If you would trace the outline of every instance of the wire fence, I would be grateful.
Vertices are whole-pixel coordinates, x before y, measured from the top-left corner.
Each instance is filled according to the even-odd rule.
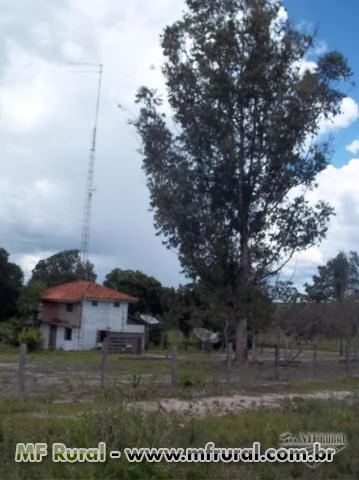
[[[84,352],[47,352],[43,354],[35,354],[26,351],[26,345],[21,345],[18,356],[14,355],[2,363],[0,354],[0,378],[2,386],[1,397],[16,395],[44,395],[57,400],[87,400],[103,390],[111,388],[126,391],[141,388],[150,392],[155,388],[166,389],[174,396],[181,391],[208,391],[215,392],[228,388],[232,390],[253,390],[270,386],[303,386],[309,382],[336,382],[359,377],[359,363],[353,358],[348,362],[336,352],[319,351],[316,347],[289,353],[277,347],[271,348],[260,348],[250,354],[248,362],[244,365],[236,366],[231,349],[228,356],[225,351],[213,352],[199,351],[195,353],[182,350],[174,345],[169,350],[162,353],[139,355],[108,353],[105,345],[102,351]]]

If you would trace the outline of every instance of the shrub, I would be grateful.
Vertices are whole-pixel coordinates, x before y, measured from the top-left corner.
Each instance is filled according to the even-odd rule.
[[[159,328],[151,328],[149,331],[149,341],[153,346],[157,347],[161,345],[161,340],[162,332],[164,333],[164,348],[168,343],[167,333],[163,331]]]
[[[24,343],[26,344],[29,351],[34,351],[39,350],[42,348],[43,344],[43,339],[40,330],[36,329],[29,329],[25,330],[26,329],[22,330],[18,337],[19,343]]]
[[[18,319],[12,318],[7,321],[3,322],[0,323],[0,344],[5,344],[11,346],[18,346],[18,336],[19,330],[17,322],[17,320]]]
[[[4,323],[0,323],[0,343],[5,344],[11,344],[11,342],[13,335],[13,330],[10,324],[8,323],[2,322]]]
[[[196,386],[200,386],[204,384],[204,377],[201,373],[192,371],[184,371],[179,374],[179,382],[181,386],[187,387]]]
[[[131,384],[133,388],[137,388],[139,385],[142,379],[141,369],[135,368],[131,370]]]

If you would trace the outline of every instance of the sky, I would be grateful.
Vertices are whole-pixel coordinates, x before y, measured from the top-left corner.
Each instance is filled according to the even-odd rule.
[[[144,85],[165,91],[160,69],[163,60],[159,40],[163,27],[179,18],[184,7],[183,0],[59,0],[52,2],[45,0],[0,0],[2,14],[0,18],[0,245],[10,253],[10,259],[20,265],[28,278],[37,261],[61,250],[80,247],[87,170],[95,107],[98,76],[96,67],[73,65],[84,62],[104,65],[98,128],[95,173],[95,188],[91,221],[90,254],[100,283],[113,268],[138,269],[158,279],[166,286],[176,286],[187,281],[182,272],[175,252],[166,249],[154,228],[145,176],[141,168],[140,141],[128,120],[136,116],[135,94],[139,86]],[[336,216],[331,220],[326,240],[319,246],[296,255],[282,273],[282,277],[301,283],[309,281],[318,266],[337,254],[339,250],[359,250],[359,87],[348,86],[341,113],[330,122],[321,122],[321,137],[333,135],[334,153],[329,167],[318,176],[318,189],[310,195],[312,200],[325,198],[336,208]],[[291,21],[302,31],[318,30],[316,54],[338,49],[346,56],[357,80],[359,72],[359,58],[356,52],[359,3],[355,0],[347,0],[344,7],[336,0],[288,0],[284,3]],[[314,66],[315,58],[307,58],[308,67]]]

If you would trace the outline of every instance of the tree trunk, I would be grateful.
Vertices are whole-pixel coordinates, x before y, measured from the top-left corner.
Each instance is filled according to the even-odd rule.
[[[339,350],[339,356],[341,356],[341,358],[344,354],[343,338],[342,334],[340,337]]]
[[[314,375],[317,376],[318,366],[317,350],[318,348],[317,341],[316,339],[313,343],[313,363]]]
[[[275,377],[276,381],[279,381],[279,376],[280,358],[280,344],[278,343],[275,344],[274,352],[275,356],[274,361],[275,373]]]
[[[345,361],[346,369],[348,370],[350,365],[351,347],[350,343],[350,339],[351,338],[347,337],[345,339]]]
[[[246,313],[242,311],[243,305],[242,306],[243,295],[248,287],[250,266],[249,236],[248,233],[248,199],[245,198],[245,194],[246,186],[244,180],[245,176],[244,167],[244,150],[243,145],[241,146],[240,161],[241,178],[240,199],[239,207],[241,212],[240,215],[240,229],[241,233],[240,244],[240,264],[239,287],[238,293],[239,293],[240,308],[237,312],[236,323],[236,330],[235,335],[236,339],[235,362],[238,365],[243,363],[247,360],[248,354],[247,325],[248,321]],[[243,141],[243,137],[241,134],[241,142]],[[241,121],[243,122],[243,117],[241,117]],[[242,133],[243,131],[243,124],[242,126]]]
[[[226,344],[226,370],[228,381],[230,378],[230,373],[232,361],[232,357],[233,351],[232,343],[231,342]]]
[[[256,340],[256,333],[257,332],[253,331],[252,336],[252,360],[255,361],[256,361],[256,347],[257,349]]]
[[[247,347],[247,318],[239,318],[236,323],[236,340],[235,359],[235,363],[238,365],[243,364],[247,359],[247,353],[248,355]]]

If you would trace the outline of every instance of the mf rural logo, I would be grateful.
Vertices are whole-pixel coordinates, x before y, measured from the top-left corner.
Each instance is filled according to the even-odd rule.
[[[315,446],[319,444],[322,451],[327,450],[332,450],[335,455],[344,449],[348,444],[346,436],[344,433],[327,432],[301,432],[296,435],[287,432],[280,435],[280,446],[287,448],[305,449],[308,453],[308,462],[305,463],[308,467],[313,469],[320,465],[324,461],[316,459],[315,455],[316,451]]]

